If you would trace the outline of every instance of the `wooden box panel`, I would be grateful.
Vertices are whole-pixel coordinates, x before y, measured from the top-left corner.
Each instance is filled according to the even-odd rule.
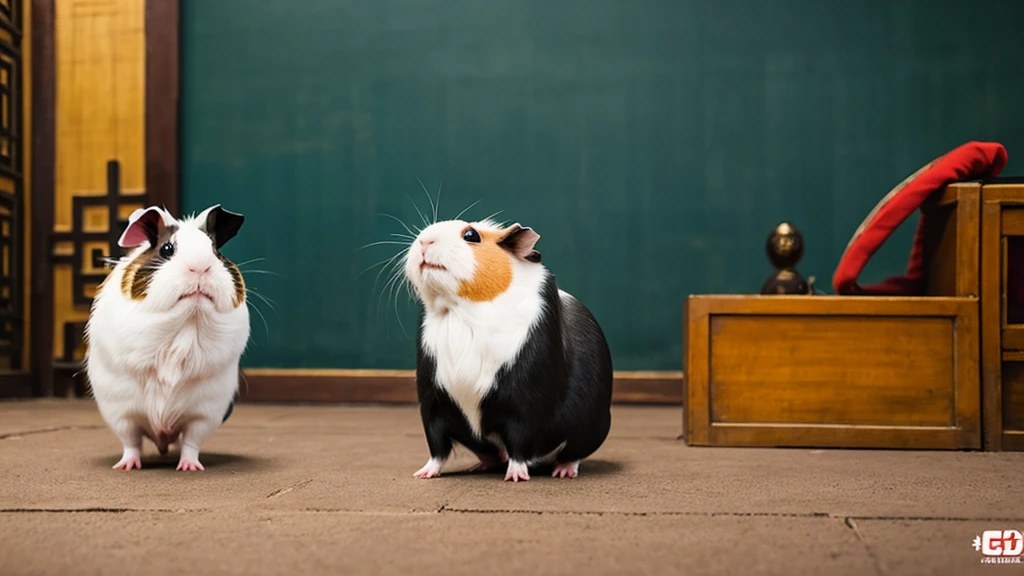
[[[980,377],[978,359],[978,301],[974,298],[899,298],[812,296],[692,296],[687,303],[685,439],[692,445],[918,448],[952,449],[980,447]]]

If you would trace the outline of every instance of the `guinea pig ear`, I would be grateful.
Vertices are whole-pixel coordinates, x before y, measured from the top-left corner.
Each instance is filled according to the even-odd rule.
[[[503,237],[498,243],[499,246],[508,250],[516,256],[527,261],[538,263],[541,261],[541,253],[533,249],[540,237],[540,235],[530,228],[521,226],[517,223],[510,226],[506,229]]]
[[[220,248],[236,235],[244,222],[244,216],[239,214],[224,210],[220,205],[216,205],[209,208],[199,215],[198,220],[202,222],[201,227],[211,238],[216,248]]]
[[[117,242],[119,246],[125,248],[133,248],[141,245],[146,242],[151,246],[155,245],[161,232],[166,225],[162,210],[154,206],[143,209],[137,209],[130,215],[128,226]]]

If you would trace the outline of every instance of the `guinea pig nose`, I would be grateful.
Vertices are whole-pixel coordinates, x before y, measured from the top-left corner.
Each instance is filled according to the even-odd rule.
[[[200,274],[208,272],[211,267],[208,263],[204,268],[202,265],[190,265],[189,270],[194,273],[200,273]]]

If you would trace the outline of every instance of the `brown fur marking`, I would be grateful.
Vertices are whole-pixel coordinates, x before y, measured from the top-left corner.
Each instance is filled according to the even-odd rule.
[[[471,280],[461,282],[458,295],[475,302],[490,301],[506,291],[511,284],[512,278],[512,265],[509,253],[496,243],[503,237],[501,231],[482,230],[478,229],[481,239],[480,243],[470,245],[474,252],[476,263],[475,275]]]
[[[218,257],[228,271],[231,276],[235,292],[233,300],[233,303],[236,308],[245,301],[246,293],[246,288],[243,277],[238,267],[232,262],[218,251],[217,253]]]
[[[156,243],[138,256],[127,265],[121,280],[121,290],[123,294],[134,300],[141,300],[145,298],[153,276],[163,263],[163,259],[159,256],[159,248],[169,240],[177,231],[177,226],[171,225],[162,229]]]

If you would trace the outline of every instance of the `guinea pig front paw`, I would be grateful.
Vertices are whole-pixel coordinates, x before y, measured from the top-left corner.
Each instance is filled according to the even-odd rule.
[[[204,468],[197,458],[195,459],[182,457],[179,461],[177,468],[178,471],[204,471]]]
[[[528,471],[528,465],[524,462],[519,462],[514,460],[510,460],[508,466],[505,478],[505,481],[510,481],[517,482],[521,480],[527,482],[530,478]]]
[[[133,449],[125,449],[122,458],[111,468],[117,470],[123,470],[142,469],[140,451]]]
[[[440,476],[441,465],[440,461],[432,458],[419,470],[415,472],[413,476],[420,479],[428,479]]]

